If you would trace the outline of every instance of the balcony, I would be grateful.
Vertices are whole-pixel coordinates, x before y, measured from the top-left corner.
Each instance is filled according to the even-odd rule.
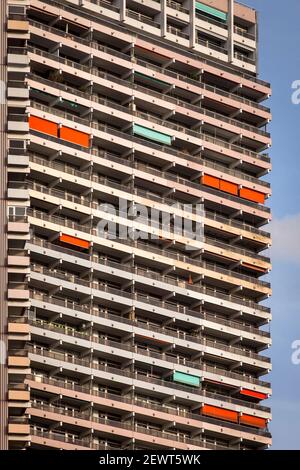
[[[198,438],[198,439],[180,435],[172,434],[167,431],[156,430],[154,429],[149,429],[141,425],[136,419],[132,422],[126,422],[103,418],[91,417],[89,413],[77,412],[76,410],[72,411],[68,411],[63,407],[59,407],[51,405],[34,403],[32,407],[34,409],[42,410],[50,413],[59,414],[62,416],[69,416],[77,418],[77,419],[94,423],[111,426],[115,429],[116,434],[118,433],[118,429],[126,429],[129,431],[144,434],[144,433],[164,439],[169,439],[193,445],[210,449],[229,449],[236,449],[236,447],[231,445],[228,442],[228,447],[216,444],[216,447],[205,440]],[[229,424],[225,423],[224,428],[228,427],[232,429],[239,429],[247,432],[249,428],[242,426]],[[210,422],[217,425],[216,420],[203,417],[201,417],[203,422]],[[93,425],[95,431],[97,431],[97,426]],[[81,425],[85,427],[83,423]],[[80,421],[78,423],[80,426]]]
[[[87,212],[76,206],[78,205],[84,206],[92,210],[86,213],[92,213],[97,220],[106,220],[109,215],[100,210],[98,201],[94,200],[59,189],[52,188],[30,181],[28,187],[32,198],[38,199],[37,195],[32,192],[44,194],[60,199],[62,206],[69,206],[62,201],[75,203],[74,209],[77,215],[81,213],[83,214]],[[270,287],[270,283],[259,280],[254,276],[242,274],[227,268],[223,268],[212,262],[198,262],[186,256],[178,255],[173,255],[169,252],[169,257],[173,257],[187,263],[215,271],[221,274],[233,276],[239,279],[251,282],[260,286]],[[212,245],[216,247],[224,249],[228,252],[237,253],[246,257],[255,259],[254,266],[257,260],[269,263],[269,258],[265,256],[257,254],[256,252],[225,243],[217,238],[203,236],[202,242],[204,243],[203,249],[208,253],[210,252],[209,247],[204,245]],[[137,223],[145,225],[145,232],[149,232],[149,224],[150,220],[141,216],[137,216]],[[115,208],[115,215],[126,221],[128,218],[128,212]],[[166,230],[161,222],[151,221],[151,229]],[[97,177],[99,184],[106,184],[110,188],[110,181],[105,178]],[[193,240],[194,236],[192,232],[185,230],[184,237]],[[170,228],[170,238],[177,240],[176,233]],[[126,187],[127,192],[129,197],[129,188]],[[122,219],[117,223],[122,224]],[[115,183],[113,187],[119,187]],[[136,219],[130,218],[132,222]],[[125,189],[121,184],[120,188]],[[40,200],[45,200],[41,196]],[[163,255],[163,251],[159,252]],[[130,196],[127,200],[130,201]],[[164,200],[161,197],[161,202]],[[147,244],[148,248],[151,245]],[[73,210],[73,208],[68,209]]]
[[[169,380],[159,379],[152,374],[147,375],[139,370],[135,370],[135,372],[118,367],[118,368],[100,364],[97,364],[91,360],[83,359],[67,353],[47,350],[38,346],[31,344],[28,348],[29,357],[31,358],[32,364],[38,362],[39,366],[46,363],[45,356],[59,362],[64,369],[67,369],[63,362],[83,367],[79,374],[90,376],[93,370],[113,374],[113,380],[119,380],[117,376],[136,380],[149,383],[153,386],[158,385],[166,388],[165,391],[160,391],[169,395],[175,390],[180,390],[184,392],[188,392],[188,400],[193,401],[197,396],[197,404],[199,405],[198,397],[202,395],[201,389],[175,383]],[[270,383],[266,382],[247,376],[201,364],[201,368],[197,370],[199,374],[201,369],[202,375],[206,373],[219,375],[236,380],[257,385],[270,389]],[[209,394],[213,398],[228,401],[228,397],[223,395]],[[243,406],[257,407],[259,405],[244,402]],[[149,390],[149,386],[145,384],[146,390]],[[124,360],[124,356],[119,357]],[[170,370],[174,370],[172,365]],[[208,396],[207,391],[204,396]],[[37,356],[41,356],[40,360]],[[226,384],[226,380],[222,383]]]
[[[55,223],[59,226],[64,226],[72,228],[73,230],[88,233],[92,235],[97,235],[96,229],[91,229],[86,226],[82,226],[70,220],[60,217],[52,215],[52,216],[42,212],[30,209],[28,212],[28,215],[34,218]],[[221,299],[236,303],[240,305],[244,305],[255,309],[259,311],[269,312],[269,308],[247,299],[233,295],[224,294],[224,292],[217,289],[204,287],[200,289],[202,293],[215,297],[220,300]],[[137,242],[133,242],[129,240],[125,240],[119,239],[117,243],[123,244],[129,246],[135,246]],[[146,244],[143,244],[143,248],[149,251],[153,251],[152,246],[150,250],[148,249]],[[61,229],[58,227],[57,232],[59,233]],[[34,219],[30,222],[34,225]]]
[[[140,399],[137,395],[131,396],[122,396],[107,392],[98,391],[86,386],[77,384],[71,384],[63,380],[44,376],[41,378],[34,375],[29,375],[26,379],[27,383],[35,382],[57,387],[66,390],[79,392],[89,396],[89,401],[93,402],[93,396],[112,400],[118,402],[155,410],[172,415],[181,416],[201,421],[213,422],[218,423],[216,421],[198,414],[189,412],[173,407],[168,407],[168,404],[157,404]],[[234,398],[230,396],[217,394],[202,390],[199,392],[201,395],[201,400],[205,401],[205,398],[208,398],[237,405],[243,407],[248,407],[252,410],[257,410],[270,413],[270,408]],[[247,432],[251,432],[251,429],[247,428]],[[31,385],[34,389],[34,383]],[[258,431],[252,431],[256,433]]]
[[[103,183],[106,181],[113,187],[121,190],[128,191],[128,187],[123,185],[100,178],[95,174],[91,175],[90,172],[83,172],[75,169],[71,166],[65,163],[47,160],[43,158],[38,154],[31,152],[30,157],[31,162],[65,173],[98,183]],[[269,233],[238,220],[231,219],[211,211],[205,210],[205,217],[206,219],[218,221],[226,226],[228,232],[228,227],[234,227],[269,239]],[[132,193],[155,202],[159,202],[174,207],[175,202],[177,208],[184,211],[184,205],[166,197],[155,196],[152,192],[145,191],[139,188],[134,188]],[[100,151],[95,147],[92,151],[93,156],[106,159],[108,162],[112,161],[116,163],[132,167],[131,163],[109,152]],[[47,136],[47,140],[53,142],[60,142],[60,139]],[[140,169],[139,165],[136,161],[134,164]],[[81,151],[86,152],[86,148],[82,148]],[[68,147],[64,148],[67,152]],[[205,219],[203,223],[207,223]]]
[[[185,340],[190,342],[200,344],[205,347],[216,349],[219,349],[230,354],[235,354],[239,356],[247,357],[267,364],[271,363],[270,358],[262,356],[251,351],[244,350],[241,348],[226,345],[217,341],[212,341],[205,338],[197,337],[198,336],[183,335]],[[110,342],[103,341],[94,337],[94,336],[87,333],[79,332],[66,325],[65,326],[42,320],[29,320],[29,324],[35,327],[57,332],[83,339],[87,341],[103,344],[111,345]],[[144,350],[136,345],[132,344],[127,345],[119,343],[115,343],[113,346],[120,348],[124,348],[144,355]],[[187,349],[187,353],[190,353],[192,349],[197,351],[198,345],[193,344]],[[133,326],[135,323],[139,327],[144,328],[145,323],[141,322],[132,322]],[[174,341],[176,345],[176,339],[171,336],[168,339],[171,345]],[[119,320],[119,316],[113,315],[115,321]],[[163,360],[164,354],[158,354]],[[195,363],[193,366],[195,368],[199,366]],[[147,336],[147,332],[145,330],[145,336]],[[152,331],[151,327],[147,329]],[[188,364],[192,367],[192,363]],[[167,354],[167,360],[169,360]],[[169,357],[173,357],[173,355]]]
[[[243,382],[247,382],[265,387],[269,385],[268,383],[260,380],[255,377],[242,373],[232,372],[221,368],[209,366],[204,363],[191,361],[184,357],[175,353],[173,355],[166,353],[160,353],[153,351],[147,350],[136,345],[131,344],[127,345],[119,342],[111,341],[99,338],[98,342],[93,338],[93,342],[113,348],[117,355],[122,356],[121,350],[123,350],[133,354],[137,361],[143,361],[143,356],[151,358],[155,358],[162,362],[167,362],[171,364],[175,364],[190,368],[199,371],[209,372],[213,374],[217,374],[222,377],[224,376],[230,378]],[[51,331],[59,332],[62,335],[71,336],[68,330],[61,329],[59,328],[43,322],[41,328]],[[89,337],[83,339],[87,340],[90,348],[90,338]],[[271,359],[266,358],[266,365]],[[218,346],[214,343],[212,344],[214,348]],[[229,360],[229,362],[235,363],[235,360]],[[239,358],[235,359],[239,364]],[[225,350],[225,347],[219,348]],[[161,365],[161,367],[167,367],[162,365]],[[215,355],[218,356],[219,352]],[[84,348],[83,343],[82,346]]]
[[[193,317],[195,320],[195,327],[198,323],[198,319],[206,320],[215,324],[215,329],[221,325],[227,327],[232,328],[237,330],[236,334],[240,336],[240,331],[248,332],[265,338],[270,338],[270,333],[264,330],[260,330],[256,327],[250,325],[246,325],[241,322],[231,320],[227,320],[220,316],[204,311],[195,312],[188,309],[187,314],[191,318],[189,324],[193,324]],[[105,318],[124,323],[128,325],[141,327],[151,331],[172,336],[172,337],[187,340],[190,335],[189,341],[195,337],[188,334],[177,329],[176,330],[167,326],[156,326],[152,323],[140,320],[131,320],[115,314],[101,312],[101,316]],[[31,291],[31,298],[36,300],[68,309],[96,316],[100,316],[99,307],[95,306],[91,306],[84,304],[80,304],[72,300],[48,296],[44,294],[33,291]]]
[[[224,64],[215,62],[209,59],[205,59],[194,52],[186,51],[184,53],[184,57],[189,57],[192,59],[199,59],[202,63],[224,70],[228,72],[232,72],[232,69],[228,66]],[[262,80],[255,76],[246,73],[240,70],[237,70],[237,74],[242,77],[254,83],[262,84],[260,85],[270,88],[270,84]],[[58,8],[63,11],[66,11],[75,14],[75,16],[78,16],[78,9],[73,8],[69,6],[62,5],[54,0],[44,0],[44,2],[57,7]],[[154,43],[157,43],[164,46],[164,42],[156,38],[153,38]],[[136,33],[136,37],[139,38],[144,39],[144,37],[138,33]]]

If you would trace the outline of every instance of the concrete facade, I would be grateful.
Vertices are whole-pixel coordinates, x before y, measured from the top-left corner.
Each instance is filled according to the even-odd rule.
[[[264,178],[272,168],[267,152],[272,140],[266,128],[272,117],[265,103],[271,93],[270,85],[258,77],[257,11],[230,0],[143,0],[7,0],[1,3],[0,52],[0,78],[5,90],[0,108],[1,156],[0,192],[1,260],[0,286],[2,359],[0,365],[1,449],[181,449],[234,449],[238,450],[265,449],[272,443],[268,427],[272,410],[263,402],[272,394],[268,376],[272,365],[265,351],[271,346],[270,309],[263,303],[271,294],[271,287],[265,277],[272,267],[267,251],[272,241],[265,227],[272,219],[267,200],[271,195],[270,185]],[[187,231],[178,231],[178,221],[189,224]],[[148,214],[160,213],[157,219],[149,222]],[[199,227],[200,238],[193,236]]]

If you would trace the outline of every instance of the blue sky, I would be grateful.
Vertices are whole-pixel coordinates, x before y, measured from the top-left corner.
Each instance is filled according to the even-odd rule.
[[[272,231],[273,235],[273,246],[271,252],[273,267],[271,275],[273,294],[271,301],[273,320],[271,328],[273,339],[272,355],[273,371],[271,376],[273,391],[272,399],[269,401],[273,409],[273,419],[270,427],[273,435],[273,449],[300,449],[300,365],[293,365],[291,360],[292,350],[291,345],[294,340],[300,339],[300,251],[298,243],[300,239],[300,165],[298,161],[300,157],[300,105],[291,104],[292,84],[295,80],[300,80],[300,54],[297,49],[300,42],[299,20],[300,16],[300,0],[289,0],[285,2],[262,0],[246,0],[245,3],[259,11],[260,27],[260,77],[271,82],[273,90],[272,98],[269,102],[273,116],[271,127],[273,146],[270,153],[273,164],[271,179],[273,195],[270,201],[273,213]]]

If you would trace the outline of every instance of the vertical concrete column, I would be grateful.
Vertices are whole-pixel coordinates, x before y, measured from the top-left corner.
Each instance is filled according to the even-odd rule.
[[[256,11],[256,22],[254,27],[255,35],[255,40],[256,48],[255,52],[256,68],[256,73],[259,74],[259,13],[260,12]]]
[[[196,44],[196,29],[195,25],[196,13],[196,0],[190,0],[190,31],[189,35],[190,39],[190,48],[194,48]]]
[[[119,0],[120,16],[120,21],[124,22],[126,19],[126,0]]]
[[[228,24],[228,40],[227,44],[228,50],[228,61],[232,63],[234,58],[234,0],[228,0],[228,16],[227,20]]]
[[[1,418],[0,433],[0,446],[1,450],[8,450],[8,435],[7,431],[8,425],[8,404],[7,400],[8,378],[6,353],[7,351],[7,333],[8,317],[7,294],[8,282],[6,262],[7,254],[7,243],[6,222],[7,204],[6,200],[7,184],[6,155],[7,157],[7,136],[6,132],[7,118],[7,102],[6,98],[7,78],[7,68],[6,64],[7,42],[6,26],[7,20],[7,1],[3,0],[0,4],[0,82],[1,90],[0,113],[0,342],[0,414]]]
[[[167,32],[167,14],[166,9],[167,7],[166,0],[161,0],[161,7],[160,20],[161,36],[164,37],[166,36]]]

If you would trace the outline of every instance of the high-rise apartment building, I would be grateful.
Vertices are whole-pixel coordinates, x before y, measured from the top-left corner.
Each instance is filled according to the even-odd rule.
[[[264,227],[271,218],[266,200],[270,195],[270,184],[263,178],[272,167],[266,151],[272,142],[266,128],[272,116],[263,102],[271,93],[269,84],[258,78],[258,27],[256,10],[230,0],[7,0],[1,2],[1,142],[0,213],[1,235],[1,414],[0,445],[1,449],[266,449],[272,440],[267,426],[272,416],[264,401],[271,393],[270,383],[265,379],[272,366],[264,351],[272,344],[268,326],[271,318],[270,309],[261,302],[271,294],[269,283],[263,277],[271,269],[267,251],[271,237]]]

